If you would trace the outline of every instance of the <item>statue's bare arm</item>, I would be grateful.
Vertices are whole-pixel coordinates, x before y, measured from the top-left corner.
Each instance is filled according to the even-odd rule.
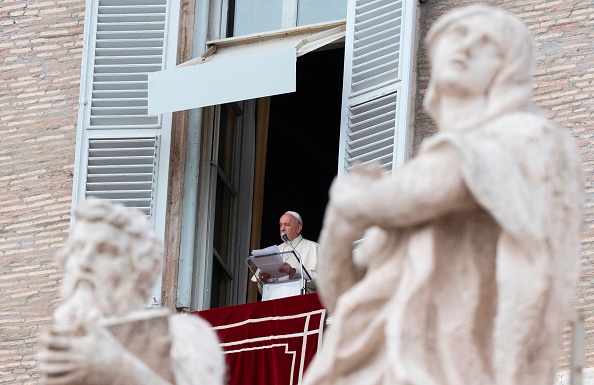
[[[444,147],[435,152],[424,154],[410,161],[393,175],[380,175],[378,171],[366,169],[355,169],[349,173],[336,179],[330,189],[330,200],[325,214],[324,225],[320,238],[320,256],[318,264],[320,292],[326,305],[331,311],[337,298],[359,280],[357,269],[353,262],[352,244],[365,230],[375,226],[384,229],[397,229],[418,225],[448,213],[478,207],[467,188],[462,173],[462,160],[457,152],[450,148]]]
[[[161,377],[137,357],[129,352],[105,329],[98,327],[81,336],[68,333],[49,331],[41,335],[40,340],[41,349],[38,354],[39,365],[41,376],[41,383],[45,385],[99,385],[103,384],[122,385],[173,385]]]
[[[448,147],[443,147],[438,151],[428,153],[412,160],[392,175],[362,180],[360,176],[353,178],[348,175],[336,180],[331,189],[330,207],[346,220],[350,222],[359,231],[375,226],[386,228],[401,228],[413,226],[429,221],[448,213],[475,208],[476,204],[466,186],[462,172],[462,159],[456,151]]]

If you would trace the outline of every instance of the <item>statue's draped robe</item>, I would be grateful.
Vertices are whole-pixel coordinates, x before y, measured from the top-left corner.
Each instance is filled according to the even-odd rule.
[[[361,259],[370,261],[363,278],[338,298],[323,346],[306,374],[306,384],[368,384],[461,385],[468,384],[527,385],[552,383],[560,350],[560,337],[567,318],[577,277],[583,198],[579,156],[570,136],[536,114],[519,112],[505,115],[472,130],[440,133],[424,143],[419,155],[445,153],[453,149],[461,156],[464,182],[477,204],[476,209],[451,213],[413,227],[393,229],[371,228],[362,247],[367,255]],[[340,279],[340,265],[326,276]],[[377,204],[398,205],[398,196],[392,201]],[[322,302],[330,300],[321,292]]]

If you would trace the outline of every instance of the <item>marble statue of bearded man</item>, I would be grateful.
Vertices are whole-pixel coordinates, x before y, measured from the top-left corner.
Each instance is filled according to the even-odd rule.
[[[426,43],[432,67],[430,83],[424,101],[426,109],[438,125],[439,132],[423,144],[418,155],[391,175],[381,175],[377,169],[360,168],[337,178],[333,184],[320,239],[319,296],[334,317],[322,347],[306,373],[305,384],[508,385],[552,384],[560,351],[561,333],[569,312],[578,269],[583,196],[579,154],[568,133],[550,123],[533,105],[531,79],[534,62],[532,38],[524,24],[509,13],[480,4],[453,10],[439,19],[427,34]],[[353,252],[351,244],[365,231],[362,247]]]
[[[55,258],[64,271],[60,292],[62,299],[54,314],[54,323],[40,335],[38,358],[41,385],[219,385],[224,383],[225,363],[217,335],[206,321],[195,315],[171,314],[168,309],[145,309],[151,290],[160,274],[163,260],[163,247],[162,242],[143,213],[105,200],[89,199],[78,206],[75,212],[77,221],[71,230],[69,239]]]

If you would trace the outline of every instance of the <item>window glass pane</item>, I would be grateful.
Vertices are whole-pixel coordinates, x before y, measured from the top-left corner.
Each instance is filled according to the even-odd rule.
[[[346,19],[347,0],[299,0],[297,24],[300,26],[338,20]]]
[[[270,31],[281,29],[282,15],[282,0],[235,0],[234,36],[239,36],[261,32]]]
[[[228,105],[224,105],[221,109],[219,138],[218,159],[218,164],[227,178],[232,181],[233,154],[236,125],[236,116],[232,108]]]
[[[213,267],[211,281],[211,299],[210,308],[216,308],[229,305],[228,287],[230,282],[229,278],[222,267],[220,265],[217,259],[213,255]]]
[[[215,203],[215,222],[213,232],[213,246],[227,265],[229,261],[230,229],[232,210],[232,205],[233,197],[230,190],[219,176],[217,180]]]

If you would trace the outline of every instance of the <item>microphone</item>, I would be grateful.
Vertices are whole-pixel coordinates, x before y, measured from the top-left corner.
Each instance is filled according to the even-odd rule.
[[[306,293],[305,292],[305,281],[303,278],[303,272],[304,270],[306,274],[310,281],[312,280],[311,276],[307,270],[308,269],[303,266],[302,258],[301,257],[295,248],[292,244],[287,235],[285,232],[281,232],[280,236],[289,246],[298,262],[299,262],[301,271],[300,273],[302,277],[303,286],[302,289],[302,294]]]

